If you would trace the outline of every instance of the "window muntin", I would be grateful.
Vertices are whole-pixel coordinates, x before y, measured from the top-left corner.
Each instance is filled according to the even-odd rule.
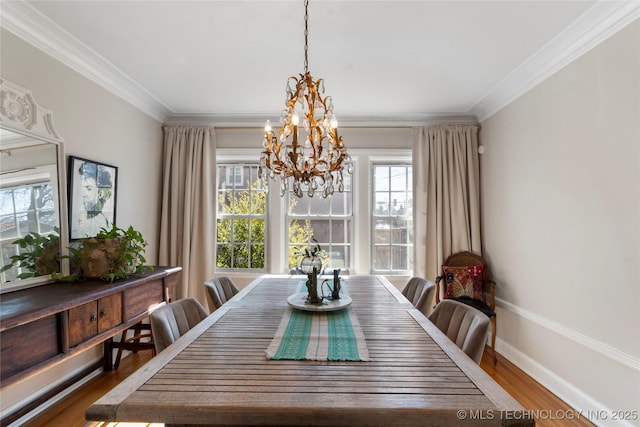
[[[287,227],[289,258],[289,268],[294,269],[298,266],[300,259],[299,253],[310,245],[316,244],[310,240],[314,238],[320,245],[324,252],[323,261],[323,268],[332,268],[351,269],[352,259],[353,213],[353,197],[351,175],[345,173],[344,178],[345,191],[341,193],[336,191],[331,197],[323,198],[317,195],[312,198],[307,197],[305,192],[302,198],[296,197],[291,190],[287,194]]]
[[[265,260],[266,246],[267,208],[267,188],[265,182],[258,178],[258,164],[247,163],[229,164],[218,164],[217,208],[216,257],[217,270],[237,270],[241,269],[264,270],[266,266]]]
[[[372,233],[371,240],[373,244],[371,259],[371,271],[375,273],[398,274],[405,274],[413,269],[413,229],[412,206],[413,202],[412,185],[412,166],[408,164],[395,164],[373,163],[372,168],[372,198],[371,215]]]

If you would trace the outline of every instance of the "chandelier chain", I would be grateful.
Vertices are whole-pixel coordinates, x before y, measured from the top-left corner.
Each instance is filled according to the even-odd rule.
[[[304,21],[305,25],[304,34],[304,66],[305,74],[308,73],[308,0],[305,0],[305,12]]]

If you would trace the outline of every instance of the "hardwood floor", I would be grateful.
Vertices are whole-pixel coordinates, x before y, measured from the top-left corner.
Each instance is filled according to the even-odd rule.
[[[531,416],[535,419],[537,427],[591,427],[595,425],[586,418],[579,417],[579,413],[524,372],[497,353],[498,363],[494,366],[491,355],[491,350],[486,350],[481,361],[481,367],[499,384],[526,409],[530,411]]]
[[[498,354],[498,362],[495,367],[490,356],[490,351],[486,351],[481,362],[481,367],[525,408],[530,411],[536,422],[536,426],[543,427],[589,427],[594,425],[585,418],[578,418],[577,412],[522,371]],[[118,423],[95,423],[85,421],[84,414],[86,408],[151,358],[150,352],[142,352],[123,359],[118,370],[109,372],[105,372],[93,379],[80,389],[23,426],[26,427],[140,427],[147,426],[151,427],[162,426],[162,424]]]
[[[151,359],[151,351],[143,351],[123,358],[117,370],[102,373],[73,393],[26,424],[21,427],[69,427],[98,426],[104,423],[87,423],[84,415],[87,408],[112,388],[118,384],[138,368]],[[146,426],[146,424],[137,424],[137,426]],[[121,427],[124,423],[119,423]]]

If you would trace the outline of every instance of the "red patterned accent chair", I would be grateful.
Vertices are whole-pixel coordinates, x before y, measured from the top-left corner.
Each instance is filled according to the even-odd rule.
[[[451,254],[443,263],[441,274],[435,279],[436,289],[436,305],[443,299],[452,299],[473,307],[481,311],[490,319],[492,331],[491,344],[494,365],[497,361],[495,349],[496,330],[495,293],[495,282],[491,279],[490,270],[486,262],[481,256],[467,251]]]

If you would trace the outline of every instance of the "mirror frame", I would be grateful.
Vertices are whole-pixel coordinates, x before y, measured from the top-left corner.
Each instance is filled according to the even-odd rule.
[[[58,217],[60,233],[60,254],[64,256],[68,255],[67,247],[69,243],[68,235],[66,173],[66,165],[64,159],[64,141],[54,128],[51,110],[42,107],[35,101],[30,90],[0,77],[0,128],[8,130],[32,138],[55,144],[57,155],[58,191]],[[0,287],[0,294],[52,282],[51,274],[12,282],[5,282]],[[61,261],[61,272],[64,276],[69,274],[69,266],[68,259],[64,258]]]

